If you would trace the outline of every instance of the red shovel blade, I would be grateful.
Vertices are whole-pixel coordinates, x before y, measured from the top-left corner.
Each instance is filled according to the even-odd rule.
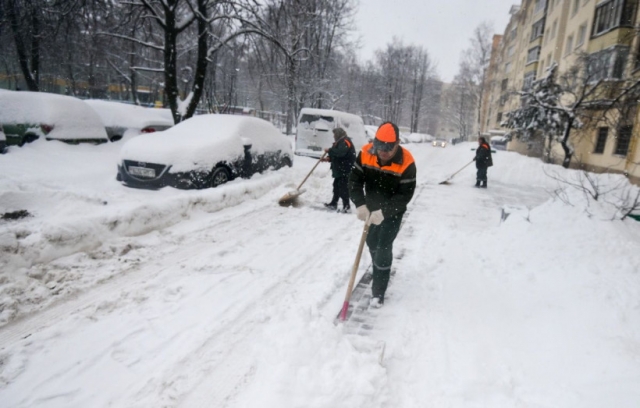
[[[349,302],[347,301],[345,301],[343,305],[343,307],[340,314],[340,320],[345,321],[346,319],[349,306]]]

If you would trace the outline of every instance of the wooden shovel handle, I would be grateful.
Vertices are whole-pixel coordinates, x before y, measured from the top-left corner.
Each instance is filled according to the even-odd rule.
[[[339,318],[343,321],[346,320],[347,310],[348,312],[349,303],[355,281],[361,257],[371,223],[370,216],[365,223],[355,260],[352,270],[342,310]]]

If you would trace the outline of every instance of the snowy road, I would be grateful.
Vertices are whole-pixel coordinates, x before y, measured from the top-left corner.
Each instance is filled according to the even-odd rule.
[[[194,192],[166,189],[155,193],[124,188],[114,181],[117,150],[114,146],[72,147],[38,143],[0,158],[2,211],[26,208],[35,216],[0,226],[1,265],[0,395],[1,407],[442,407],[490,406],[495,407],[636,407],[640,401],[640,256],[637,252],[640,235],[637,224],[589,217],[562,202],[548,201],[555,185],[544,175],[540,161],[501,151],[495,154],[488,190],[473,189],[474,170],[469,168],[455,177],[449,187],[437,184],[472,159],[471,143],[438,149],[427,145],[409,145],[418,165],[418,188],[394,249],[396,274],[386,304],[372,316],[375,326],[368,336],[347,335],[332,322],[341,305],[362,227],[354,215],[336,214],[314,208],[329,197],[332,184],[327,164],[309,178],[300,208],[280,208],[277,199],[298,183],[315,162],[298,156],[293,168],[234,182],[217,189]],[[386,344],[383,365],[374,351],[382,341]],[[86,175],[76,172],[82,165],[93,170]],[[501,223],[503,208],[512,214]],[[360,274],[370,262],[365,255]]]

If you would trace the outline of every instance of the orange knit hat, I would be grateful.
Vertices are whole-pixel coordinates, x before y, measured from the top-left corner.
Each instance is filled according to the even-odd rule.
[[[376,132],[375,138],[373,142],[374,149],[378,150],[387,151],[392,151],[398,141],[398,134],[399,132],[397,126],[391,122],[385,122],[380,126]]]

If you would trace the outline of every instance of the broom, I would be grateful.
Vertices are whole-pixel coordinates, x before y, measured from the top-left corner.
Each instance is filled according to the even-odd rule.
[[[460,169],[451,175],[450,177],[443,181],[438,184],[446,185],[450,184],[449,182],[454,176],[460,172],[465,168],[475,161],[476,160],[472,160],[472,161],[468,163]]]
[[[288,207],[295,204],[297,199],[305,190],[300,190],[300,189],[318,165],[324,158],[328,152],[324,152],[320,158],[297,188],[289,192],[282,196],[278,202],[280,206]]]

